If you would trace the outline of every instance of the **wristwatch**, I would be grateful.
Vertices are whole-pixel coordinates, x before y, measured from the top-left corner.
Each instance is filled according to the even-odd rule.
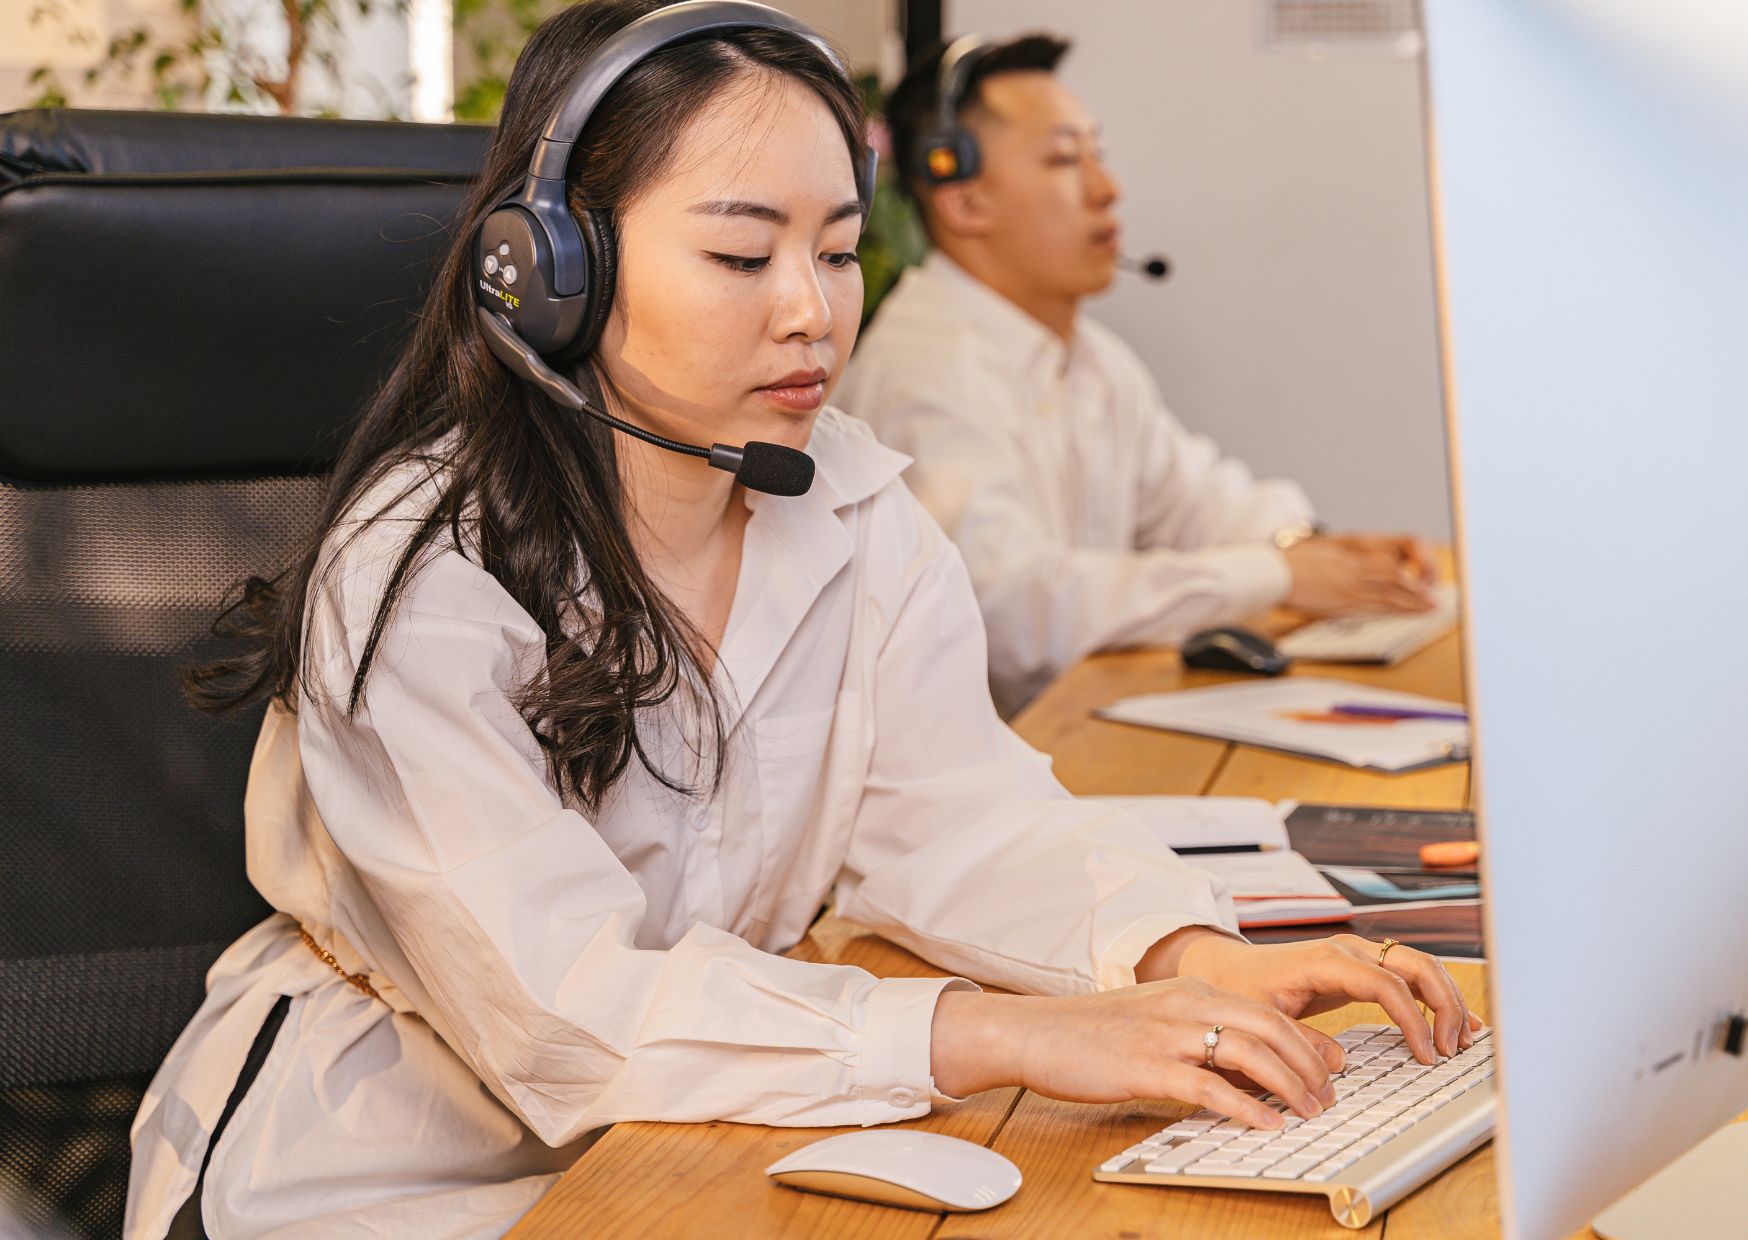
[[[1284,551],[1313,537],[1323,534],[1327,528],[1323,523],[1312,520],[1304,520],[1281,528],[1272,535],[1272,542],[1277,548]]]

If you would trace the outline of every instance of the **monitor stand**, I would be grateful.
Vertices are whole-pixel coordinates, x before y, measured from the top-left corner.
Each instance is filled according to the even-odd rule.
[[[1748,1219],[1748,1122],[1739,1122],[1721,1129],[1597,1216],[1592,1229],[1605,1240],[1663,1240],[1668,1237],[1738,1236]]]

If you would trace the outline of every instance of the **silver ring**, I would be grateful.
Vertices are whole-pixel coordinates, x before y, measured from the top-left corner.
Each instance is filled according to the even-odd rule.
[[[1204,1036],[1203,1042],[1205,1049],[1205,1067],[1213,1070],[1216,1051],[1224,1025],[1215,1025]]]

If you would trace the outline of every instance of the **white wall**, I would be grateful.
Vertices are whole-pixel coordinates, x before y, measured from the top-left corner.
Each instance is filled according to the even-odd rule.
[[[897,23],[899,0],[774,0],[775,6],[813,26],[837,47],[853,71],[881,70],[883,80],[901,75],[903,68],[903,49]]]
[[[41,65],[53,67],[76,107],[151,107],[149,76],[143,73],[128,81],[110,81],[88,88],[82,83],[85,70],[100,61],[110,38],[143,23],[168,32],[192,33],[192,23],[181,12],[178,0],[58,0],[59,21],[51,16],[32,21],[38,10],[54,7],[36,0],[0,0],[0,112],[28,106],[42,93],[42,85],[29,83],[30,74]]]
[[[1159,287],[1126,275],[1092,310],[1134,344],[1154,370],[1174,412],[1264,473],[1291,476],[1303,482],[1324,517],[1337,526],[1403,528],[1445,539],[1450,531],[1437,354],[1418,59],[1349,54],[1319,59],[1260,48],[1251,0],[1113,0],[1067,5],[1049,0],[948,0],[947,34],[1049,29],[1076,43],[1061,73],[1104,123],[1108,156],[1126,190],[1122,213],[1130,252],[1165,251],[1176,269]]]

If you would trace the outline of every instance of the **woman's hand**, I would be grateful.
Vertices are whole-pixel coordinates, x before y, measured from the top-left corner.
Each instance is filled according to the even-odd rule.
[[[1421,1062],[1432,1063],[1438,1054],[1451,1055],[1472,1044],[1472,1034],[1483,1022],[1470,1014],[1458,987],[1438,959],[1404,945],[1393,946],[1378,963],[1383,945],[1349,933],[1307,942],[1263,946],[1247,944],[1211,930],[1195,926],[1172,936],[1147,954],[1137,969],[1138,979],[1162,976],[1199,977],[1229,991],[1269,1004],[1289,1018],[1310,1015],[1357,1001],[1377,1003],[1402,1030],[1411,1050]],[[1416,1000],[1431,1010],[1431,1035]],[[1331,1041],[1313,1030],[1312,1037],[1321,1044]]]
[[[1302,1117],[1313,1118],[1336,1101],[1329,1075],[1334,1065],[1309,1037],[1309,1030],[1271,1004],[1222,991],[1200,979],[1182,978],[1089,995],[1055,998],[946,992],[938,1000],[933,1024],[932,1069],[937,1089],[956,1096],[1012,1084],[1064,1101],[1099,1102],[1173,1098],[1216,1110],[1260,1129],[1283,1127],[1280,1114],[1233,1084],[1222,1073],[1233,1073],[1275,1093]],[[1222,1025],[1211,1071],[1206,1065],[1205,1035]]]

